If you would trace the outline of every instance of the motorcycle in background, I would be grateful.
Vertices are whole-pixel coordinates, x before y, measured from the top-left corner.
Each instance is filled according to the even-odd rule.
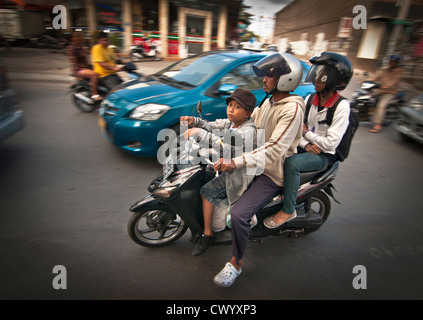
[[[145,58],[152,58],[155,60],[160,60],[160,54],[159,50],[158,45],[152,42],[151,40],[147,39],[143,39],[138,45],[134,45],[130,47],[130,53],[131,61],[135,62],[141,60]]]
[[[380,83],[373,81],[363,81],[361,85],[360,89],[356,90],[352,95],[352,100],[350,103],[351,108],[358,114],[360,121],[371,121],[372,116],[374,113],[379,99],[379,95],[375,91],[375,89],[380,88]],[[386,108],[386,112],[384,121],[384,125],[388,125],[393,122],[398,118],[398,111],[403,105],[405,101],[405,92],[401,91],[396,94],[396,95]]]
[[[70,86],[71,99],[76,108],[84,112],[88,113],[92,112],[100,107],[101,101],[95,101],[91,98],[92,96],[90,85],[90,80],[88,79],[78,80]],[[138,79],[138,78],[142,77],[142,74],[137,72],[136,66],[131,62],[125,64],[123,70],[129,74],[130,80]],[[106,86],[102,85],[100,77],[99,82],[97,89],[98,93],[101,97],[105,98],[110,91]]]

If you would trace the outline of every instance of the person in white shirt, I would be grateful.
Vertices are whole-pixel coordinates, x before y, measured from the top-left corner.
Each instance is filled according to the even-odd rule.
[[[341,141],[349,123],[350,106],[348,100],[344,98],[337,92],[346,88],[353,74],[353,66],[345,56],[330,52],[324,52],[310,59],[313,65],[308,74],[306,81],[313,82],[316,92],[306,97],[306,105],[310,105],[308,116],[304,118],[303,136],[299,143],[298,154],[288,157],[284,163],[284,199],[282,209],[275,214],[265,219],[263,224],[268,228],[276,228],[296,217],[295,207],[300,181],[300,173],[320,170],[333,164],[336,160],[336,149]],[[328,126],[326,119],[329,108],[333,107],[337,104],[333,116],[332,123]]]

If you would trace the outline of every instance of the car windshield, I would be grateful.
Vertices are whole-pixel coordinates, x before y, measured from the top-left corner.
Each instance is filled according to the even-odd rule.
[[[191,86],[197,86],[203,83],[218,71],[235,60],[234,58],[228,56],[217,54],[210,55],[200,55],[190,58],[185,59],[155,74],[158,77],[163,80],[168,80]]]

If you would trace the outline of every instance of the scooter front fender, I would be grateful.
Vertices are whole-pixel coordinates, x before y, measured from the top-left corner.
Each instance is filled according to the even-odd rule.
[[[159,200],[160,199],[154,198],[151,194],[136,202],[130,207],[129,211],[134,212],[142,211],[155,210],[160,210],[168,207],[166,204]]]

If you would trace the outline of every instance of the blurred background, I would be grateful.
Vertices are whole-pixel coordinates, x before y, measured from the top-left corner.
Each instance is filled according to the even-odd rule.
[[[2,37],[2,45],[47,45],[49,40],[59,42],[56,46],[63,46],[73,30],[82,30],[89,44],[94,44],[94,33],[99,30],[110,32],[110,42],[120,50],[128,52],[131,46],[148,40],[159,46],[164,59],[176,59],[204,51],[236,46],[241,46],[253,49],[263,49],[269,47],[281,52],[289,50],[300,58],[308,59],[320,51],[334,51],[347,55],[357,70],[372,72],[387,63],[387,57],[394,52],[402,54],[407,80],[418,86],[423,73],[423,27],[422,23],[423,3],[417,0],[346,0],[341,3],[335,0],[230,0],[226,1],[218,0],[97,0],[5,0],[0,3],[0,33]],[[53,9],[57,4],[66,7],[66,12],[62,12],[61,29],[54,29],[53,20],[58,14],[53,13]],[[47,35],[56,39],[46,38],[40,35]]]

